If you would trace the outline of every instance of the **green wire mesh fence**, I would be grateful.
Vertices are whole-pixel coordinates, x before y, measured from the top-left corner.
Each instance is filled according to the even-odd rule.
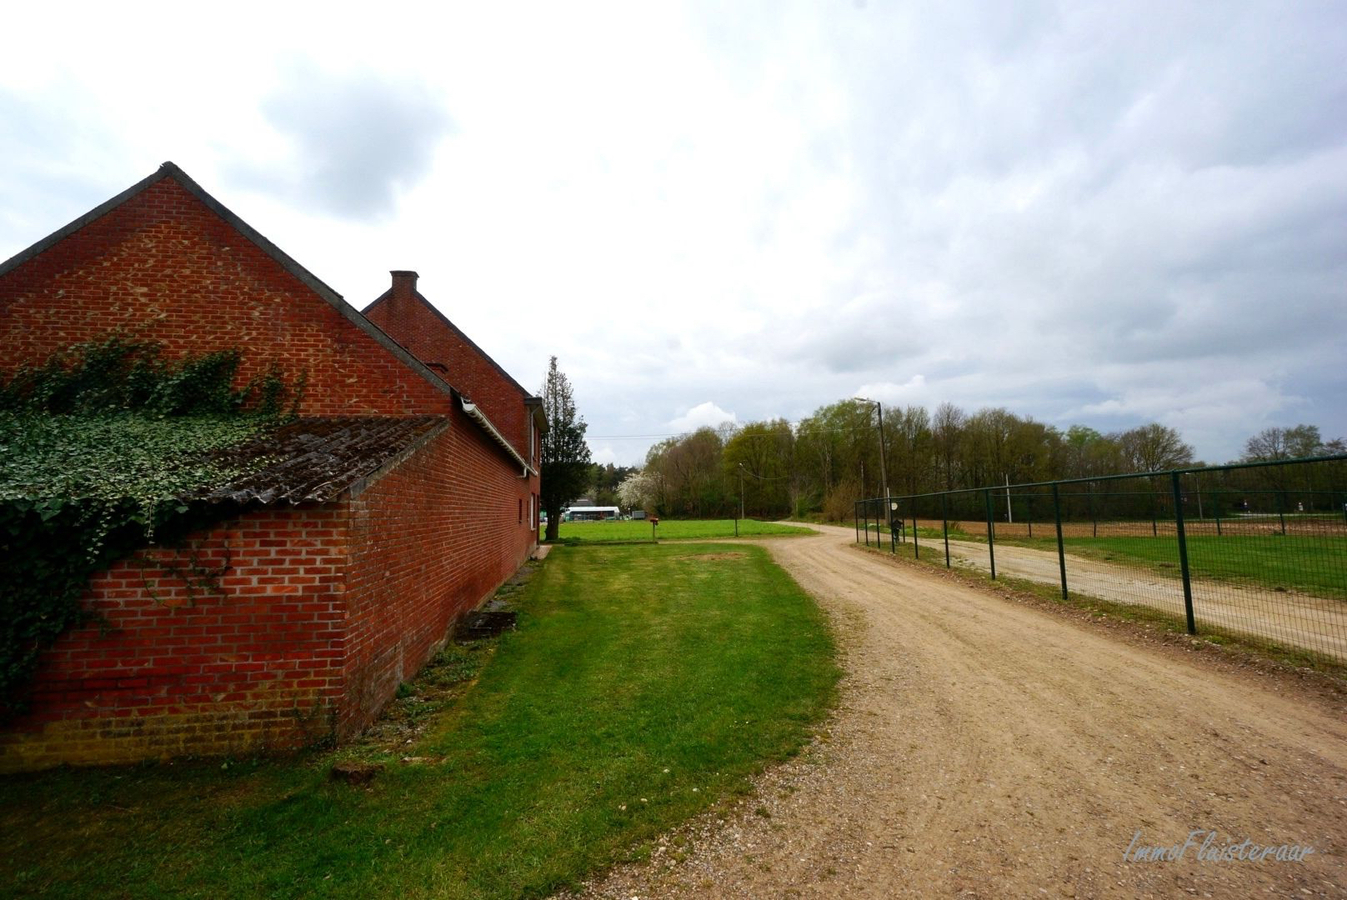
[[[867,499],[856,502],[857,542],[985,573],[993,579],[1009,578],[1054,586],[1064,598],[1090,599],[1126,607],[1131,616],[1181,624],[1190,633],[1233,637],[1283,653],[1347,665],[1347,456],[1259,463]]]

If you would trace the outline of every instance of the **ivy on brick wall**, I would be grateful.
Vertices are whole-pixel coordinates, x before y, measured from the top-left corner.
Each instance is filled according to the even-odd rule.
[[[189,499],[206,489],[224,484],[246,471],[243,463],[220,463],[211,453],[232,447],[294,415],[304,386],[302,377],[290,386],[275,369],[236,388],[241,352],[234,348],[172,361],[163,359],[159,345],[112,336],[97,342],[73,346],[54,355],[44,366],[22,370],[0,384],[0,720],[27,709],[32,678],[40,653],[67,630],[85,622],[89,614],[79,603],[91,575],[150,541],[164,542],[215,522],[226,510]]]

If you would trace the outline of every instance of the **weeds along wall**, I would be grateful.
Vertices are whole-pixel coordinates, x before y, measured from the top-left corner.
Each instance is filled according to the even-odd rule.
[[[298,266],[285,266],[250,237],[247,224],[225,217],[207,205],[188,178],[166,168],[151,183],[45,249],[0,274],[0,371],[13,371],[23,365],[39,365],[59,349],[121,332],[131,339],[158,341],[169,358],[233,346],[247,349],[239,375],[240,384],[278,362],[288,384],[304,375],[308,382],[299,413],[304,416],[401,415],[448,412],[451,396],[352,321],[300,277]]]
[[[411,458],[356,497],[350,509],[350,554],[347,611],[346,697],[338,727],[341,737],[358,731],[376,717],[404,679],[410,678],[441,644],[452,621],[478,605],[521,566],[534,547],[536,535],[526,515],[530,483],[513,461],[461,412],[454,413],[450,428]]]

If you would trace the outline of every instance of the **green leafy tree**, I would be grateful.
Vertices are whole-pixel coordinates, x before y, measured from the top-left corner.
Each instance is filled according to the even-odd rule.
[[[585,439],[587,424],[577,413],[571,386],[566,376],[558,369],[557,358],[552,356],[541,393],[544,411],[548,421],[548,430],[542,435],[541,476],[541,504],[548,517],[546,540],[556,540],[563,508],[591,484],[591,454]]]
[[[733,491],[732,500],[738,500],[738,491],[742,489],[747,515],[772,517],[790,514],[794,508],[795,489],[794,452],[795,436],[788,422],[784,418],[771,421],[748,422],[726,441],[723,456],[723,470]]]

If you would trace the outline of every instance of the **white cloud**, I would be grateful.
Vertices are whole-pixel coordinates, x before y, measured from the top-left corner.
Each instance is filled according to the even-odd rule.
[[[924,375],[916,374],[902,384],[887,381],[862,384],[857,390],[854,396],[863,397],[885,403],[907,405],[922,405],[931,402]]]
[[[667,422],[668,427],[678,432],[693,431],[702,427],[714,427],[727,423],[734,423],[736,419],[735,413],[725,411],[711,401],[706,401],[689,409],[683,414]]]

